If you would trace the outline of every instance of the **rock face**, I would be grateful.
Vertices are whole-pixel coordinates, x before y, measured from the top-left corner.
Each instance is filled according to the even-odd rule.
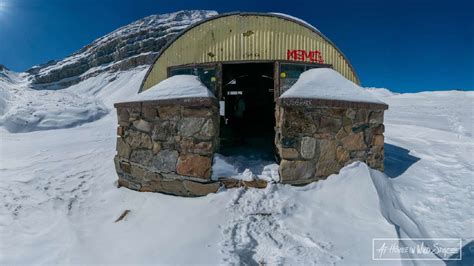
[[[169,14],[155,15],[149,16],[122,27],[98,39],[71,55],[60,61],[51,61],[45,64],[31,68],[27,72],[32,75],[32,83],[35,87],[42,88],[58,88],[70,86],[92,76],[95,76],[105,71],[116,71],[129,69],[140,65],[151,64],[155,56],[166,43],[177,34],[190,25],[206,18],[217,15],[216,11],[194,10],[186,10]]]
[[[354,161],[364,161],[372,168],[383,170],[384,151],[383,120],[384,111],[387,107],[383,105],[337,103],[325,106],[320,104],[311,104],[311,101],[297,100],[293,99],[287,102],[277,100],[276,121],[276,136],[275,141],[281,161],[279,170],[282,183],[294,184],[306,184],[326,177],[337,172],[344,166]]]
[[[118,125],[117,154],[115,158],[115,163],[120,185],[139,191],[160,192],[183,196],[200,196],[217,191],[221,183],[211,181],[211,169],[214,151],[218,148],[218,139],[219,117],[217,100],[213,98],[188,98],[184,99],[121,103],[116,104],[118,119]]]

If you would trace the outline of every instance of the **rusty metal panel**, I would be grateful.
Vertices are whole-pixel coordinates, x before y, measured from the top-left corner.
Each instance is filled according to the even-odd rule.
[[[317,50],[321,52],[325,64],[330,64],[334,69],[353,82],[359,83],[347,60],[326,38],[309,28],[290,20],[279,17],[256,15],[236,15],[225,16],[209,20],[190,29],[180,36],[161,53],[151,69],[143,85],[143,89],[147,89],[167,78],[167,70],[168,66],[217,62],[242,61],[255,61],[268,60],[273,61],[288,60],[287,55],[288,50],[299,50],[310,51]]]

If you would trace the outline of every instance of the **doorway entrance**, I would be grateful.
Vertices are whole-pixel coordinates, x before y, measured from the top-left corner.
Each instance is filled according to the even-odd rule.
[[[273,155],[273,144],[275,133],[274,129],[275,125],[274,77],[274,63],[245,63],[243,64],[222,64],[222,71],[221,125],[220,135],[221,139],[221,153],[225,153],[236,148],[249,147],[267,150],[272,157]]]

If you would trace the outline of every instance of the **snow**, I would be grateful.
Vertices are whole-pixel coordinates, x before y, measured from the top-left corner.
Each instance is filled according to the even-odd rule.
[[[272,14],[287,18],[291,20],[297,21],[303,24],[317,32],[320,32],[317,28],[312,25],[304,20],[301,19],[297,17],[292,16],[287,14],[275,12],[271,12],[270,14]]]
[[[0,264],[255,264],[259,263],[301,265],[356,265],[387,264],[400,265],[402,261],[372,261],[372,238],[425,237],[461,238],[464,245],[474,240],[472,228],[474,213],[472,205],[473,141],[473,92],[430,92],[411,94],[386,94],[377,96],[392,107],[386,112],[386,174],[368,168],[364,163],[356,162],[343,168],[340,173],[325,180],[302,187],[270,183],[266,189],[230,189],[198,198],[184,198],[154,193],[142,193],[116,187],[117,177],[114,168],[116,115],[112,103],[133,98],[147,69],[138,68],[127,71],[93,77],[64,90],[31,92],[21,74],[7,73],[7,78],[0,76],[1,109],[5,110],[0,128],[0,171],[2,179],[0,183]],[[247,154],[243,157],[217,155],[212,169],[244,178],[263,178],[276,169],[271,161]],[[27,114],[16,111],[31,101],[31,111],[43,110],[51,121],[62,121],[59,112],[47,112],[61,109],[77,121],[84,121],[75,125],[59,123],[45,131],[43,127],[17,124],[16,132],[5,122],[17,117],[27,119]],[[99,118],[91,120],[87,108],[95,109],[94,105],[81,106],[85,112],[72,112],[66,104],[58,103],[58,98],[71,94],[69,104],[75,101],[96,102],[108,111]],[[434,261],[416,261],[421,265],[445,265],[443,261],[433,256]],[[122,221],[114,222],[126,209],[131,211]]]
[[[474,97],[474,92],[450,91],[438,91],[407,94],[397,94],[382,99],[392,107],[386,114],[385,118],[386,134],[386,174],[390,176],[394,187],[392,198],[396,197],[399,203],[400,214],[406,213],[407,218],[391,218],[392,222],[400,226],[400,235],[413,238],[421,235],[442,238],[463,238],[463,244],[473,240],[474,236],[472,228],[474,214],[472,180],[474,169],[473,155],[474,151],[474,141],[473,137],[474,113],[473,107]],[[413,220],[416,227],[409,227],[405,225],[407,219]]]
[[[423,127],[453,133],[455,138],[458,139],[465,136],[470,137],[474,136],[473,120],[474,114],[474,92],[470,91],[437,91],[433,92],[424,92],[416,93],[396,94],[390,97],[381,99],[390,105],[394,105],[399,108],[386,113],[386,118],[392,124],[417,127]],[[428,113],[432,119],[423,119]]]
[[[399,93],[395,93],[385,88],[367,87],[364,88],[364,89],[374,96],[378,98],[378,99],[382,99],[382,98],[396,95]]]
[[[216,180],[221,177],[225,177],[230,178],[247,181],[250,181],[258,179],[264,180],[270,182],[278,182],[279,180],[278,165],[272,160],[267,159],[257,153],[246,154],[230,156],[225,156],[217,153],[214,157],[212,168],[212,179]]]
[[[125,90],[119,90],[114,86],[120,86],[136,90],[145,74],[145,67],[140,67],[128,72],[108,73],[103,73],[95,78],[88,79],[80,83],[61,90],[42,90],[32,89],[26,75],[22,74],[18,74],[10,72],[9,79],[0,79],[0,125],[10,132],[26,132],[40,130],[46,130],[71,127],[94,121],[103,117],[113,110],[112,101],[116,99],[125,100],[127,97],[120,98],[115,96]],[[115,79],[113,84],[116,85],[111,87],[109,81]]]
[[[311,69],[302,73],[296,83],[280,96],[280,98],[304,98],[319,99],[336,100],[358,102],[363,102],[383,104],[384,103],[359,86],[343,77],[341,74],[334,70],[329,68],[317,68],[315,69]]]
[[[160,82],[149,89],[133,97],[128,101],[135,101],[158,100],[173,99],[201,97],[207,97],[216,98],[199,79],[197,76],[191,75],[175,75]]]

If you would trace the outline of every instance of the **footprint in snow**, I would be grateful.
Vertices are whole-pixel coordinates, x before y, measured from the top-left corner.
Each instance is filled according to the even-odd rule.
[[[332,253],[332,244],[314,241],[309,235],[299,235],[286,228],[279,220],[284,215],[290,215],[294,206],[289,203],[288,199],[283,198],[279,195],[275,196],[276,184],[266,189],[258,190],[237,190],[226,208],[232,218],[229,223],[221,227],[223,239],[219,246],[225,264],[259,265],[264,264],[272,265],[277,264],[311,265],[315,264],[332,265],[344,258]]]

